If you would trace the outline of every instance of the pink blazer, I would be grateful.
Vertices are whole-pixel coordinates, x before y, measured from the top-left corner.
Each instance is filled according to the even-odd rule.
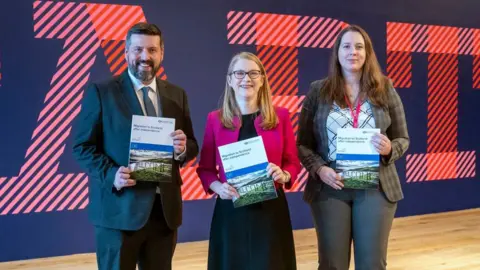
[[[296,142],[290,120],[289,112],[284,108],[276,107],[276,112],[279,119],[279,124],[274,129],[268,130],[261,129],[261,115],[256,118],[254,124],[258,135],[262,137],[269,162],[275,164],[284,170],[289,172],[291,176],[290,182],[285,185],[287,189],[291,187],[300,171],[301,167],[297,154]],[[209,188],[210,184],[215,181],[226,182],[226,178],[219,154],[218,147],[224,145],[238,141],[239,129],[231,130],[223,127],[219,117],[219,111],[209,112],[207,120],[201,152],[199,165],[197,169],[197,173],[206,192],[211,194],[212,192]],[[234,123],[239,124],[239,118],[236,118]],[[282,185],[276,184],[278,189]]]

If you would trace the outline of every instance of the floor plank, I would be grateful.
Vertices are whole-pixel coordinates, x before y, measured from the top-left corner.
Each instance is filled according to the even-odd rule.
[[[388,270],[469,270],[480,269],[480,208],[467,210],[401,218],[395,219],[391,235],[388,256]],[[95,254],[80,254],[78,255],[0,263],[0,269],[45,270],[91,270],[96,269]],[[174,270],[195,270],[206,269],[206,262],[208,246],[207,240],[199,242],[183,243],[178,245],[174,259]],[[298,270],[304,270],[316,269],[317,256],[315,231],[311,229],[294,231],[296,247]]]

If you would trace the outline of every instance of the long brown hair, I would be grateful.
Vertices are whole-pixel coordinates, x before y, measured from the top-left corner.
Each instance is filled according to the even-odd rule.
[[[224,93],[223,94],[223,102],[220,108],[220,119],[224,127],[231,129],[239,128],[235,126],[233,121],[235,117],[240,117],[241,113],[235,98],[235,94],[233,89],[228,82],[228,76],[231,76],[234,67],[238,60],[242,59],[254,61],[260,69],[264,81],[262,87],[258,90],[257,104],[259,108],[262,119],[261,127],[266,130],[275,128],[279,121],[272,102],[271,91],[266,72],[263,64],[257,56],[248,52],[242,52],[233,56],[230,62],[228,69]]]
[[[373,48],[372,42],[368,34],[360,27],[356,25],[350,25],[342,30],[338,35],[333,48],[330,61],[329,74],[322,87],[321,96],[328,102],[336,102],[340,107],[345,108],[347,105],[345,99],[345,81],[342,72],[342,68],[339,61],[338,56],[341,40],[345,33],[350,32],[357,32],[361,34],[365,42],[365,52],[366,50],[365,62],[362,68],[362,73],[360,81],[360,91],[359,95],[363,95],[367,97],[372,104],[381,107],[387,107],[387,98],[388,88],[392,87],[390,81],[382,72]]]

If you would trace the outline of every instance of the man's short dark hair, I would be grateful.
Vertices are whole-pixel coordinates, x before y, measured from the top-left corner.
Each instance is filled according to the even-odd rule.
[[[128,30],[126,38],[126,48],[129,48],[131,41],[131,36],[132,34],[136,34],[154,36],[159,36],[160,40],[160,47],[163,49],[164,46],[162,34],[161,30],[154,24],[147,23],[143,22],[141,22],[134,25]]]

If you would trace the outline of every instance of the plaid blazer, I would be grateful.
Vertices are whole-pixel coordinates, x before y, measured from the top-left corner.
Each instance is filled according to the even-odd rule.
[[[304,195],[304,200],[309,203],[313,201],[317,192],[322,188],[324,184],[319,178],[316,172],[321,166],[326,165],[334,168],[335,164],[328,163],[328,139],[326,123],[332,104],[328,103],[320,97],[321,86],[323,85],[323,80],[319,80],[311,83],[309,91],[304,101],[299,121],[299,126],[297,138],[297,145],[300,161],[309,173]],[[409,146],[409,138],[403,105],[399,96],[394,88],[390,88],[388,95],[388,104],[387,108],[383,108],[371,105],[376,126],[385,135],[391,140],[392,151],[390,156],[382,156],[380,164],[380,186],[389,201],[394,202],[401,200],[403,197],[402,189],[394,162],[400,158],[405,153]]]

